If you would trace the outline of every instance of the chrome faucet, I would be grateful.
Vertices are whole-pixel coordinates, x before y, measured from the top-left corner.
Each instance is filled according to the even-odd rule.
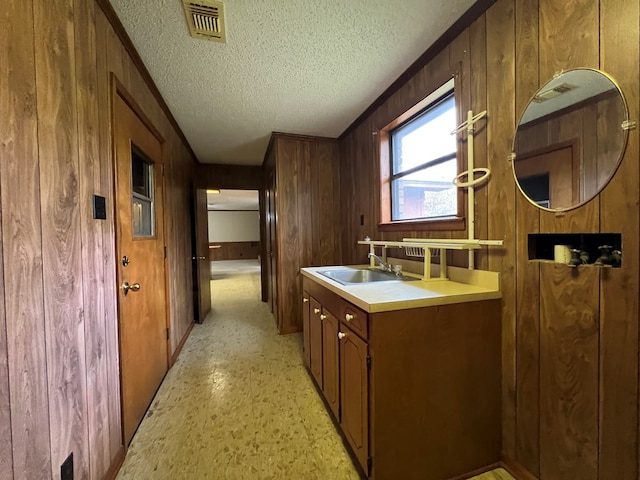
[[[392,268],[391,264],[386,262],[381,258],[375,254],[373,253],[369,253],[367,258],[375,258],[380,264],[380,268],[385,271],[390,272],[392,272]]]

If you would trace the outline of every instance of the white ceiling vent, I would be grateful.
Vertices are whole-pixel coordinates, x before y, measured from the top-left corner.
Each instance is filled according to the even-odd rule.
[[[224,23],[224,7],[222,2],[210,0],[199,0],[195,1],[183,0],[186,18],[190,31],[192,37],[211,40],[223,43],[226,43],[226,33]]]

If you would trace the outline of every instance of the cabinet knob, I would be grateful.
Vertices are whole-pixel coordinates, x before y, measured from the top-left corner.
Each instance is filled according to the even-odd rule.
[[[309,302],[309,299],[305,297],[303,297],[303,303],[305,303]]]
[[[346,315],[345,313],[345,320],[348,322],[352,321],[354,318],[355,317],[351,314],[347,313]]]
[[[339,337],[337,338],[341,340],[347,336],[347,334],[342,332],[338,332],[337,336]]]
[[[321,320],[324,320],[328,317],[324,314],[321,314],[320,317]]]
[[[315,308],[313,309],[314,313],[314,314],[318,314],[320,313],[320,309],[319,308]]]

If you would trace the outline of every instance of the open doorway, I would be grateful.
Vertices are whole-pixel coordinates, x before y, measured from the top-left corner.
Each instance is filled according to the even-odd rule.
[[[260,255],[261,251],[260,230],[259,190],[243,190],[221,189],[220,190],[207,190],[208,228],[210,256],[210,272],[212,281],[234,275],[260,272]]]

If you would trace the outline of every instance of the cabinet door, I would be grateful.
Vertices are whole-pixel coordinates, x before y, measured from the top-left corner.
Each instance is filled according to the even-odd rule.
[[[318,301],[311,297],[310,298],[310,317],[309,321],[310,325],[309,331],[310,361],[310,367],[312,374],[321,390],[323,387],[322,341],[322,322],[320,318],[321,312],[321,307]]]
[[[339,367],[338,358],[339,354],[338,331],[339,322],[337,318],[324,308],[322,313],[323,351],[323,392],[327,402],[337,419],[339,420]]]
[[[303,330],[303,357],[304,363],[307,368],[311,368],[310,332],[310,297],[308,293],[304,292],[302,300],[302,308]]]
[[[368,410],[369,391],[368,384],[368,368],[367,364],[368,348],[367,344],[348,328],[341,328],[340,337],[340,379],[341,401],[341,415],[340,424],[347,440],[351,446],[362,468],[368,475],[368,429],[369,425]]]

